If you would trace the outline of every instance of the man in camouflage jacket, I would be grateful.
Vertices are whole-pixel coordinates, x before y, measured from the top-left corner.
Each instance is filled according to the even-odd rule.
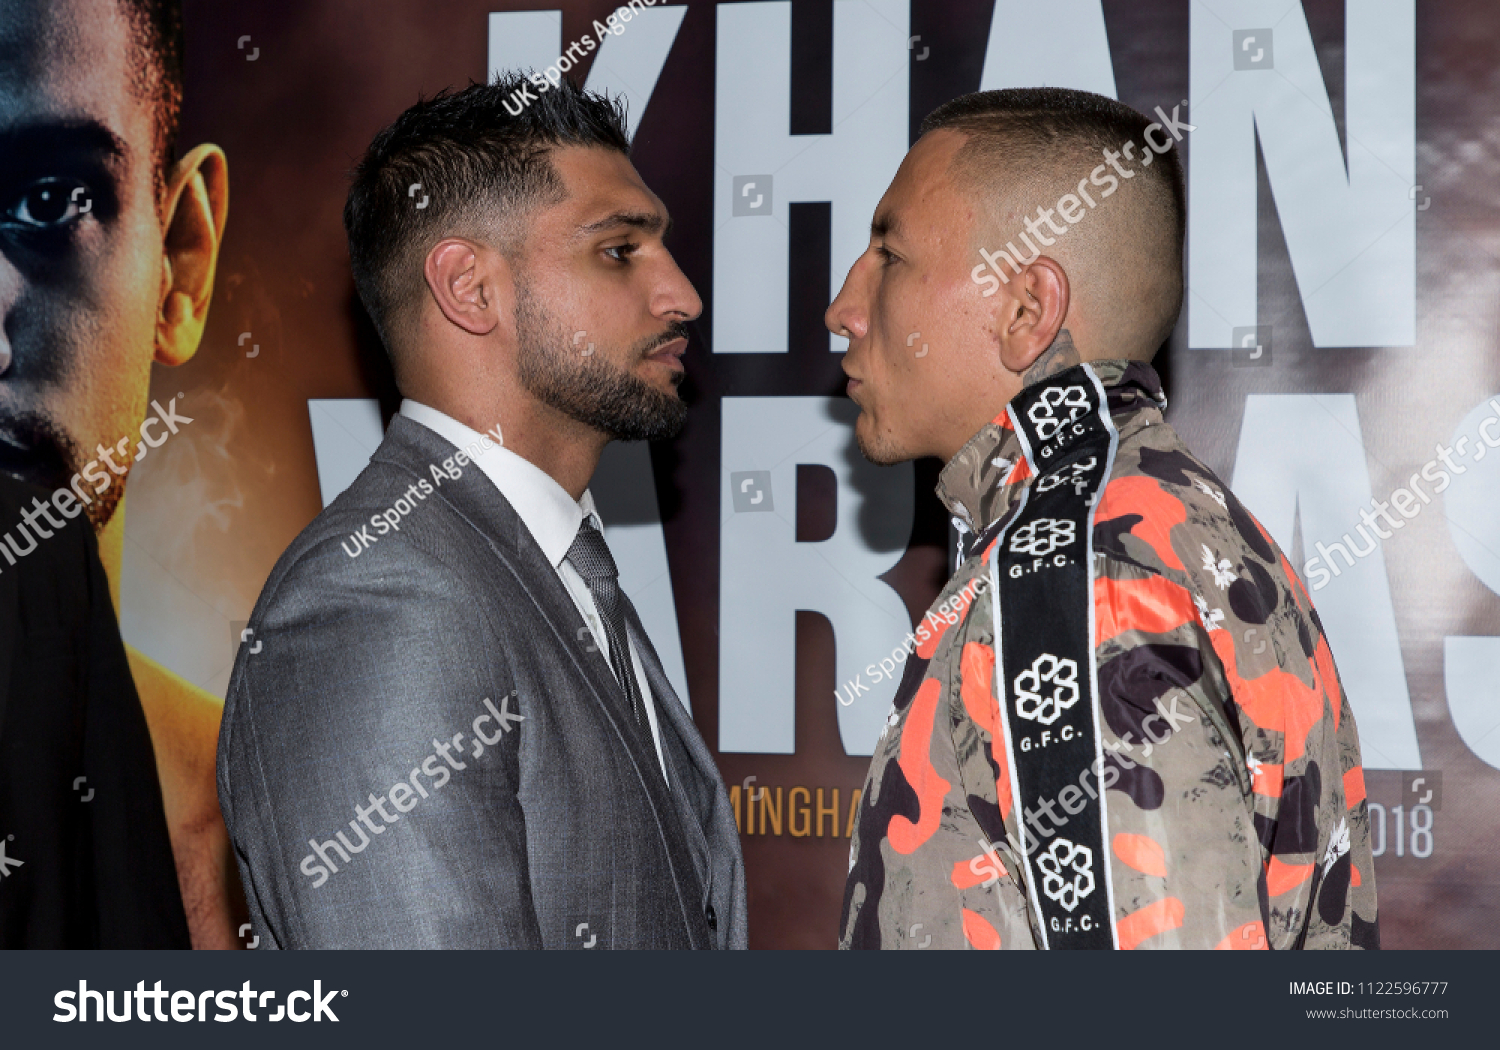
[[[1018,281],[999,341],[1002,364],[1020,377],[1004,408],[947,458],[937,490],[962,535],[958,570],[911,637],[905,675],[871,763],[853,841],[840,933],[845,948],[1378,948],[1374,876],[1357,734],[1321,624],[1300,579],[1264,529],[1162,419],[1167,399],[1147,359],[1156,344],[1090,321],[1100,301],[1069,290],[1068,268],[1042,256],[1039,276]],[[935,380],[885,346],[882,332],[909,303],[881,302],[892,265],[921,271],[917,294],[941,295],[940,262],[924,260],[952,237],[900,235],[963,185],[941,182],[973,133],[973,116],[1027,116],[1077,104],[1078,92],[999,92],[977,97],[948,124],[935,112],[876,215],[876,255],[893,254],[898,262],[858,263],[829,313],[829,326],[850,336],[851,395],[861,406],[860,446],[878,462],[929,449],[912,392]],[[1084,104],[1118,123],[1119,103],[1084,95]],[[947,392],[951,413],[975,410],[954,387]],[[1088,273],[1083,244],[1069,261],[1072,274]],[[962,380],[966,388],[985,382],[983,370]],[[1133,207],[1149,212],[1151,198],[1139,194]],[[953,369],[977,367],[954,354]]]
[[[1308,594],[1275,544],[1217,477],[1188,452],[1162,417],[1164,402],[1155,372],[1140,362],[1108,361],[1074,367],[1028,388],[944,467],[937,492],[949,509],[978,533],[967,557],[936,603],[963,611],[956,626],[937,615],[926,618],[865,787],[852,855],[842,935],[845,947],[916,947],[931,933],[931,947],[1062,947],[1103,907],[1118,947],[1276,948],[1374,946],[1374,884],[1355,723]],[[1093,606],[1092,668],[1058,653],[1068,631],[1028,621],[1039,609],[1005,602],[1029,580],[1056,591],[1073,574]],[[1056,771],[1061,789],[1025,796],[1011,772],[1012,760],[1093,737],[1096,719],[1100,747]],[[1033,457],[1052,418],[1065,419],[1062,447],[1044,466]],[[1101,811],[1107,821],[1107,842],[1076,833]],[[1086,630],[1087,610],[1047,602],[1047,614],[1072,614]],[[1000,618],[1005,681],[996,682],[996,611]],[[999,725],[1001,693],[1015,706],[1009,727]],[[1086,707],[1093,670],[1096,710]]]

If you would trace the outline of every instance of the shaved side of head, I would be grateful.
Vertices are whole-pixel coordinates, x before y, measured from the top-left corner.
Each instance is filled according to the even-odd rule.
[[[511,99],[531,84],[530,75],[506,71],[487,84],[472,84],[457,92],[445,90],[408,108],[376,136],[356,168],[343,214],[355,287],[384,343],[399,384],[405,376],[415,340],[418,306],[428,295],[423,266],[428,252],[445,237],[459,236],[494,245],[514,260],[523,255],[527,218],[534,210],[564,201],[567,192],[552,163],[553,152],[566,147],[595,147],[627,154],[630,149],[622,100],[583,90],[566,78],[524,106]]]
[[[945,129],[966,136],[951,165],[956,182],[974,197],[980,219],[973,232],[975,257],[1003,280],[1014,275],[1006,257],[1023,266],[1041,253],[1059,262],[1069,277],[1073,334],[1092,333],[1096,338],[1079,342],[1084,358],[1110,357],[1149,360],[1170,335],[1181,309],[1185,200],[1180,162],[1172,145],[1174,139],[1149,118],[1115,100],[1087,92],[1057,88],[991,90],[959,97],[937,108],[922,122],[921,135]]]

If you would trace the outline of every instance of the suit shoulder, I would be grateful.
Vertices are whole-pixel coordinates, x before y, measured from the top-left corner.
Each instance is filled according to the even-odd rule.
[[[312,586],[357,594],[371,588],[388,591],[406,587],[414,597],[429,589],[466,591],[473,585],[474,573],[465,564],[466,556],[486,542],[470,522],[448,504],[439,490],[421,488],[419,475],[379,457],[371,462],[352,484],[310,522],[286,549],[267,578],[258,606],[274,601],[285,591]]]

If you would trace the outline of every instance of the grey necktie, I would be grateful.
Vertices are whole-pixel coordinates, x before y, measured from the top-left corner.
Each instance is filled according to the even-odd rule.
[[[618,584],[618,572],[614,560],[602,535],[594,526],[589,518],[585,517],[566,557],[586,583],[605,631],[608,642],[610,663],[615,676],[629,701],[631,712],[638,726],[643,722],[643,702],[630,657],[625,625],[624,608],[626,600]]]

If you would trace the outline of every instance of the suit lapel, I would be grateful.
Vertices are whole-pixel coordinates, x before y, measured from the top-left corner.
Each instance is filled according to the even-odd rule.
[[[655,698],[664,744],[672,737],[678,745],[669,751],[679,759],[672,764],[673,792],[698,864],[705,905],[711,905],[717,915],[716,944],[722,948],[747,947],[744,877],[738,827],[718,768],[691,716],[669,683],[660,661],[635,612],[627,600],[626,609],[627,622]]]
[[[658,761],[648,733],[641,730],[627,714],[628,706],[622,690],[601,650],[593,645],[592,636],[557,573],[527,532],[510,556],[501,555],[511,566],[555,635],[558,643],[589,682],[593,700],[614,728],[624,750],[630,755],[637,774],[649,789],[664,789]],[[525,531],[518,519],[517,526]]]
[[[676,876],[676,888],[686,928],[695,948],[712,946],[702,942],[707,932],[702,917],[701,887],[705,884],[704,863],[675,796],[661,774],[661,769],[648,729],[637,725],[628,714],[622,690],[601,651],[590,651],[580,639],[589,637],[586,625],[550,562],[523,527],[521,541],[516,545],[512,567],[557,638],[557,644],[564,649],[589,682],[592,699],[612,727],[651,804],[656,825]],[[666,705],[658,700],[658,713]],[[678,703],[673,695],[668,702]]]
[[[624,602],[627,631],[639,656],[651,690],[665,757],[670,765],[672,793],[692,846],[700,877],[708,884],[709,848],[705,834],[706,808],[699,804],[705,793],[703,761],[712,762],[691,719],[667,678],[658,656],[628,596]],[[674,738],[679,747],[670,746],[669,737]],[[711,775],[717,782],[717,772],[715,768]]]
[[[720,778],[716,766],[687,709],[675,692],[666,675],[659,658],[632,604],[627,598],[625,604],[628,629],[639,654],[656,702],[659,720],[669,723],[682,745],[691,765],[690,772],[702,781],[705,777],[710,785],[718,783]]]

